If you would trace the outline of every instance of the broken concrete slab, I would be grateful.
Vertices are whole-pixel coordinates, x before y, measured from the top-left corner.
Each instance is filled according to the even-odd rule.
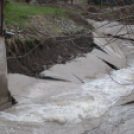
[[[119,46],[122,51],[125,55],[127,59],[127,65],[128,67],[132,65],[130,64],[133,64],[134,54],[134,46],[133,46],[131,41],[125,40],[125,41],[120,39],[118,40],[116,40],[116,42]],[[118,106],[126,104],[132,101],[134,101],[134,91],[129,92],[131,93],[127,93],[129,94],[125,96],[121,96],[118,101],[114,104],[115,107]],[[129,84],[131,85],[133,84],[130,84],[134,82],[132,79],[132,82]]]
[[[96,32],[102,33],[106,35],[118,36],[124,38],[129,39],[133,39],[134,37],[133,31],[134,27],[134,25],[125,25],[118,22],[112,21],[104,21],[100,22],[88,19],[87,18],[87,22],[90,24],[94,25],[95,29],[93,30]],[[112,38],[114,37],[110,37],[108,38]]]
[[[10,91],[14,97],[18,102],[19,103],[24,103],[33,102],[33,100],[35,103],[38,102],[44,102],[46,103],[52,101],[61,101],[63,98],[63,97],[58,98],[57,96],[63,93],[63,91],[66,91],[67,93],[67,97],[66,94],[64,96],[64,100],[68,100],[68,93],[74,92],[74,90],[78,91],[78,94],[80,94],[81,88],[81,84],[78,84],[67,82],[58,81],[44,80],[34,78],[17,74],[11,75],[13,74],[9,74],[8,77],[8,81]],[[71,90],[74,89],[73,91]],[[14,88],[15,87],[17,88]]]
[[[90,81],[90,79],[96,78],[96,75],[100,73],[107,73],[107,70],[113,69],[114,68],[119,69],[126,66],[126,58],[122,51],[121,51],[119,47],[116,43],[111,43],[113,44],[108,45],[101,49],[98,49],[94,48],[93,51],[86,55],[86,57],[77,58],[74,60],[64,65],[65,64],[58,64],[47,70],[41,73],[42,76],[48,76],[52,77],[66,80],[72,82],[80,83]],[[94,38],[94,42],[97,46],[101,48],[102,47],[107,43],[107,41],[106,39],[98,38]],[[94,36],[99,36],[99,34],[95,33],[94,32]],[[86,71],[89,70],[91,71]]]
[[[54,66],[48,70],[47,70],[43,72],[42,71],[42,75],[46,76],[50,76],[56,78],[64,79],[74,83],[81,83],[91,79],[95,78],[96,76],[99,72],[102,73],[106,73],[106,67],[109,71],[110,67],[106,64],[102,61],[102,60],[91,54],[87,54],[87,55],[86,59],[85,57],[81,58],[78,58],[71,62],[64,65],[65,64],[59,64]],[[86,71],[88,70],[93,70],[91,71]]]

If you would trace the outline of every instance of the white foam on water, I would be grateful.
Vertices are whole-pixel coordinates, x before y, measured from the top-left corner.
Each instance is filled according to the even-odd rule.
[[[82,119],[94,117],[99,117],[105,113],[120,97],[121,96],[126,96],[130,94],[134,88],[134,84],[130,84],[134,81],[134,60],[130,61],[128,67],[123,69],[117,70],[111,72],[110,75],[106,75],[104,77],[100,78],[88,83],[82,84],[82,89],[70,89],[69,91],[65,91],[60,94],[56,96],[52,96],[52,98],[63,98],[62,101],[57,101],[59,102],[52,101],[48,103],[39,102],[38,104],[36,103],[19,104],[10,109],[0,112],[0,119],[5,119],[13,121],[19,121],[34,122],[55,121],[60,123],[73,122],[78,122],[82,120]],[[40,84],[42,83],[40,82],[34,87],[44,89],[44,84]],[[70,100],[63,99],[66,97],[70,98]]]
[[[77,122],[81,121],[81,119],[85,118],[94,117],[98,117],[105,113],[119,98],[121,96],[130,94],[133,89],[134,84],[126,85],[117,84],[120,83],[124,84],[125,83],[131,83],[134,79],[134,64],[131,64],[128,68],[119,70],[118,71],[114,71],[110,74],[113,79],[118,82],[119,83],[117,83],[112,80],[109,76],[110,75],[106,75],[102,78],[97,79],[91,82],[83,84],[82,86],[82,90],[80,91],[75,89],[74,93],[72,88],[72,94],[71,93],[66,91],[58,96],[54,96],[57,97],[68,96],[72,95],[73,97],[71,97],[76,99],[72,100],[68,101],[52,102],[45,104],[46,103],[34,104],[20,104],[12,108],[12,110],[10,109],[0,113],[0,118],[5,118],[12,121],[19,121],[34,122],[55,121],[62,123],[69,122]],[[80,92],[77,96],[77,91]],[[90,99],[91,95],[93,99]]]

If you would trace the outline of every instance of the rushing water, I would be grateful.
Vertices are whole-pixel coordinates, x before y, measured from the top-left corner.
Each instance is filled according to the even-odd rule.
[[[80,88],[75,89],[63,90],[61,94],[51,96],[51,98],[56,100],[57,99],[59,101],[51,101],[46,103],[41,101],[37,102],[39,103],[34,103],[35,99],[33,102],[29,103],[25,103],[19,104],[10,109],[7,110],[3,112],[0,112],[0,118],[2,119],[6,119],[12,121],[17,121],[34,122],[55,121],[60,123],[73,122],[79,122],[83,119],[93,117],[98,117],[104,114],[119,98],[121,96],[129,95],[132,91],[134,86],[134,84],[130,84],[134,81],[134,60],[130,60],[128,64],[128,67],[123,69],[112,71],[110,74],[110,76],[107,74],[95,80],[88,83],[82,84]],[[44,89],[46,83],[40,82],[39,83],[33,84],[33,93],[30,95],[36,95],[38,96],[37,92],[34,93],[34,88],[36,88],[40,93],[40,90]]]
[[[67,127],[68,130],[65,132],[61,131],[61,134],[69,134],[74,134],[74,131],[77,131],[76,134],[81,133],[90,128],[89,126],[85,127],[85,124],[89,124],[84,120],[99,117],[103,115],[119,100],[121,96],[127,96],[131,94],[134,88],[134,60],[133,55],[134,51],[134,47],[124,41],[118,43],[125,49],[127,58],[127,67],[119,70],[113,70],[110,74],[106,74],[95,79],[87,83],[81,84],[72,83],[64,82],[49,82],[38,80],[28,77],[16,74],[9,75],[9,84],[11,80],[10,87],[12,84],[12,79],[14,79],[15,86],[16,90],[11,93],[16,95],[18,92],[22,95],[18,97],[19,103],[11,108],[4,111],[0,113],[0,134],[3,129],[3,134],[12,132],[17,134],[26,132],[29,134],[33,133],[38,134],[40,133],[43,134],[45,126],[52,122],[58,122],[59,126],[63,126],[60,124],[67,124],[67,123],[71,124],[71,128]],[[50,128],[45,134],[52,133],[56,134],[60,134],[57,130],[61,130],[63,128],[61,127],[54,129],[53,123]],[[42,125],[43,130],[39,130],[37,124]],[[25,123],[18,128],[18,122],[22,122]],[[3,124],[3,120],[9,122],[9,124]],[[76,128],[72,124],[80,124]],[[31,122],[37,125],[30,125]],[[29,128],[32,129],[32,132],[29,131]],[[47,122],[47,124],[44,125],[44,122]],[[75,130],[70,130],[74,127]],[[23,88],[19,88],[20,85]],[[20,128],[22,128],[21,132],[20,132]],[[11,126],[11,129],[8,127]]]
[[[134,80],[134,58],[128,58],[128,63],[127,67],[119,70],[113,70],[110,74],[106,74],[90,82],[82,84],[69,83],[63,82],[56,82],[56,85],[54,82],[48,83],[41,81],[36,80],[32,83],[29,84],[28,91],[29,96],[26,97],[22,95],[26,100],[20,103],[15,106],[0,113],[0,119],[3,120],[13,121],[32,122],[38,122],[52,121],[64,124],[69,122],[72,123],[80,122],[84,119],[99,117],[107,111],[118,101],[121,96],[126,96],[132,93],[134,86],[133,82]],[[16,75],[15,80],[18,85],[21,80],[22,75]],[[129,45],[122,41],[121,45],[129,47]],[[27,82],[32,79],[28,77],[25,77]],[[133,54],[134,47],[131,45],[131,51]],[[24,91],[26,86],[23,86]],[[55,87],[58,85],[59,89]],[[45,101],[44,98],[48,98]],[[30,93],[29,91],[30,88]]]

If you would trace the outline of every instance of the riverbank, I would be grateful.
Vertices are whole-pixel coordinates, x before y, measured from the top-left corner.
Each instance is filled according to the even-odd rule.
[[[10,2],[6,5],[5,14],[5,30],[11,32],[15,33],[14,37],[7,36],[6,39],[7,55],[8,73],[18,73],[27,75],[37,77],[40,72],[50,68],[51,67],[56,64],[64,64],[69,61],[77,57],[83,57],[85,53],[91,52],[93,48],[98,46],[93,43],[92,34],[90,30],[94,27],[88,23],[80,14],[73,10],[66,9],[54,7],[38,7],[26,5],[25,3]],[[25,12],[22,10],[25,9]]]
[[[107,132],[110,134],[116,134],[120,132],[122,133],[130,131],[129,126],[131,126],[131,132],[133,132],[133,120],[131,120],[133,117],[133,104],[128,106],[124,106],[114,107],[113,105],[118,101],[121,96],[125,96],[129,97],[133,89],[133,85],[121,85],[116,82],[124,83],[129,83],[133,81],[133,52],[134,48],[132,45],[130,48],[130,41],[119,40],[115,42],[120,46],[121,51],[116,51],[113,55],[114,58],[115,54],[118,58],[122,56],[121,52],[128,57],[127,62],[127,67],[119,70],[114,70],[110,73],[110,77],[106,70],[108,66],[100,64],[100,61],[94,62],[97,59],[93,59],[93,54],[98,54],[97,51],[92,52],[92,57],[90,52],[88,57],[78,58],[63,66],[68,67],[66,71],[62,71],[63,65],[57,67],[59,71],[58,75],[60,71],[62,78],[64,74],[72,74],[76,75],[75,79],[78,79],[83,72],[85,78],[83,83],[76,81],[65,81],[43,80],[37,79],[30,77],[18,74],[8,74],[9,88],[12,94],[18,102],[14,107],[5,111],[0,114],[0,121],[3,122],[6,122],[6,130],[2,128],[4,125],[1,123],[1,129],[4,134],[7,130],[10,134],[11,130],[15,133],[22,133],[26,132],[30,134],[38,132],[47,134],[52,132],[55,134],[63,133],[67,134],[70,133],[83,134],[99,132],[99,133],[104,134]],[[56,65],[48,71],[55,75],[57,75],[55,71]],[[105,51],[113,52],[110,45],[105,48]],[[98,68],[97,73],[93,72],[94,68]],[[97,77],[91,78],[91,72]],[[98,38],[98,42],[103,43],[103,41]],[[81,64],[85,62],[87,59],[87,64]],[[124,98],[121,102],[125,103]],[[132,123],[131,125],[127,126],[128,123]],[[85,79],[91,80],[86,82]],[[70,69],[74,68],[74,72]],[[69,75],[65,75],[70,79]],[[117,82],[113,81],[114,78]],[[90,66],[93,69],[89,69]],[[46,70],[44,73],[48,73]]]

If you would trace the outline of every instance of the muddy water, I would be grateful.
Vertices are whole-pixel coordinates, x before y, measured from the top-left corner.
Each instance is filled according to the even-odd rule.
[[[2,122],[6,121],[6,125],[4,131],[3,128],[4,124],[0,123],[0,130],[5,133],[13,132],[18,134],[19,133],[37,133],[46,134],[50,133],[59,134],[67,133],[74,134],[80,134],[85,131],[99,125],[100,121],[96,121],[90,125],[89,124],[96,119],[99,119],[105,113],[119,100],[120,96],[125,96],[130,95],[132,91],[134,86],[132,83],[134,80],[134,66],[133,53],[134,47],[128,42],[120,42],[116,42],[120,44],[122,49],[128,58],[127,59],[127,67],[119,70],[115,70],[110,73],[110,77],[108,74],[104,74],[97,78],[89,82],[82,84],[73,83],[69,82],[60,82],[48,81],[40,80],[17,74],[9,74],[9,88],[14,96],[15,96],[19,103],[15,106],[0,113],[0,119]],[[47,126],[48,130],[46,133],[46,127]],[[40,129],[38,130],[39,125]],[[20,125],[19,123],[23,123]]]
[[[63,85],[64,89],[62,89],[62,93],[60,93],[57,95],[50,95],[51,101],[46,103],[42,101],[38,98],[36,103],[35,97],[41,96],[39,97],[43,98],[43,93],[45,93],[45,89],[46,83],[42,82],[37,82],[28,88],[32,88],[34,90],[30,94],[29,98],[34,96],[35,98],[34,98],[26,104],[23,102],[17,105],[12,108],[0,113],[0,117],[13,121],[39,122],[50,121],[56,121],[60,123],[73,122],[78,122],[82,120],[83,118],[92,117],[99,117],[107,111],[109,107],[110,107],[118,100],[120,96],[122,96],[130,94],[133,89],[134,84],[126,85],[117,84],[120,83],[124,84],[127,83],[132,83],[134,80],[134,61],[131,61],[131,63],[127,68],[116,71],[111,72],[111,74],[110,74],[112,78],[109,77],[109,75],[104,75],[103,78],[99,78],[91,82],[80,85],[75,89],[71,89],[71,86],[67,91],[66,85]],[[54,91],[54,88],[52,84],[53,90],[53,91],[51,90],[52,93]],[[22,77],[21,75],[17,75],[17,77]],[[57,83],[62,86],[63,83]],[[112,80],[113,77],[115,81]],[[36,87],[36,92],[35,90]]]
[[[22,96],[18,97],[24,99],[18,104],[12,108],[4,111],[0,112],[0,116],[1,120],[13,121],[26,122],[32,122],[39,123],[48,121],[53,122],[57,122],[61,124],[72,123],[78,123],[85,119],[99,117],[105,113],[119,98],[121,96],[130,94],[133,89],[134,84],[126,85],[122,85],[117,83],[132,83],[134,80],[134,60],[129,59],[128,62],[128,67],[123,69],[117,70],[110,73],[111,78],[107,74],[103,76],[88,83],[80,84],[74,84],[66,87],[70,83],[58,82],[57,88],[56,85],[57,82],[46,82],[34,79],[33,82],[28,85],[28,87],[23,87],[28,89],[27,96]],[[13,83],[13,78],[18,81],[22,80],[22,83],[26,81],[32,82],[32,78],[19,75],[9,75],[9,84],[11,80]],[[44,97],[50,101],[44,101]],[[48,92],[46,97],[46,91]],[[56,89],[59,88],[59,90]],[[21,87],[21,82],[20,85]]]

